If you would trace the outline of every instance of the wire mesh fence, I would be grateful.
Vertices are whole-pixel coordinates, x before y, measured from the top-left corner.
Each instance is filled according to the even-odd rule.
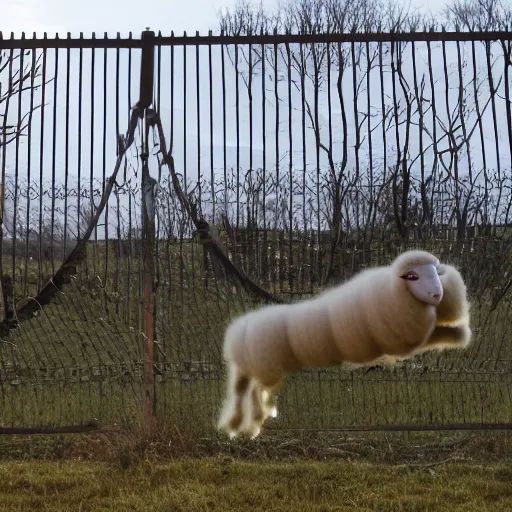
[[[224,391],[222,340],[225,324],[237,314],[267,302],[299,300],[346,279],[367,266],[387,263],[405,248],[422,247],[459,266],[467,282],[472,303],[474,340],[468,351],[418,357],[391,368],[338,368],[304,371],[288,379],[279,396],[281,415],[268,426],[281,429],[389,428],[512,423],[511,373],[512,205],[512,129],[510,91],[512,42],[506,33],[451,33],[166,37],[146,32],[142,39],[0,39],[0,160],[3,188],[1,254],[2,307],[0,370],[3,427],[38,427],[139,422],[148,399],[159,423],[202,434],[213,431]]]

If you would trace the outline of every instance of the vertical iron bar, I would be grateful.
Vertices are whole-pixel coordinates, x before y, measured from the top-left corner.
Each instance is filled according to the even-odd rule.
[[[366,232],[368,222],[370,225],[370,240],[373,240],[373,234],[374,224],[373,220],[375,211],[373,201],[374,188],[373,161],[373,147],[371,122],[372,118],[371,111],[371,78],[372,64],[376,54],[373,54],[373,58],[370,58],[370,43],[366,42],[367,68],[367,81],[366,85],[367,89],[367,125],[368,135],[369,175],[368,179],[369,187],[368,200],[369,204],[369,208],[367,221],[365,224],[365,230]]]
[[[2,128],[0,146],[2,153],[1,179],[0,202],[0,255],[3,255],[3,239],[4,233],[3,226],[5,203],[5,185],[6,169],[7,147],[7,123],[10,101],[10,95],[7,95],[3,114]],[[0,276],[2,288],[4,311],[0,312],[2,317],[6,317],[8,309],[7,304],[5,303],[4,280],[4,271],[3,258],[0,258]],[[13,50],[11,49],[9,56],[10,62],[12,62]],[[9,77],[12,76],[10,70]],[[5,399],[5,395],[3,395],[4,401]]]
[[[174,142],[174,50],[175,46],[171,44],[170,53],[170,77],[171,83],[170,92],[171,96],[170,115],[170,133],[169,150],[170,154],[173,154]]]
[[[13,249],[12,272],[12,280],[11,284],[12,290],[11,303],[7,305],[14,315],[14,303],[16,284],[16,243],[18,234],[17,229],[19,185],[19,165],[20,143],[21,136],[17,133],[15,148],[15,181],[14,196],[13,219],[13,223],[12,227],[13,231]],[[24,50],[20,50],[19,57],[19,75],[18,96],[17,101],[18,105],[17,120],[17,128],[14,130],[21,130],[22,124],[22,102],[24,67],[24,58],[25,54]],[[14,78],[10,73],[10,79]],[[10,66],[10,72],[12,69]]]
[[[289,158],[289,188],[288,192],[289,196],[289,208],[288,217],[289,239],[288,243],[289,245],[288,253],[289,258],[288,265],[288,279],[290,288],[290,292],[294,292],[294,281],[292,275],[292,271],[294,262],[293,253],[293,194],[294,190],[293,183],[293,115],[292,92],[292,78],[291,53],[288,41],[285,46],[287,57],[287,78],[288,110],[288,130],[289,144],[288,148]],[[283,280],[280,275],[280,292],[283,293]],[[303,237],[306,237],[304,221],[304,217],[302,223]],[[280,252],[280,272],[282,268],[282,256]],[[305,262],[303,260],[300,264],[301,268],[305,268]],[[285,228],[283,224],[283,233]]]
[[[263,187],[262,207],[263,211],[263,248],[259,247],[260,243],[259,236],[257,240],[258,250],[257,254],[261,257],[259,262],[260,268],[264,275],[260,276],[264,283],[266,278],[267,280],[269,255],[267,249],[267,234],[266,211],[266,191],[267,187],[266,178],[266,108],[265,71],[265,47],[262,43],[261,48],[261,75],[262,97],[262,131],[263,161],[262,163],[263,167],[262,171]],[[261,275],[259,271],[257,275]]]
[[[511,167],[512,169],[512,106],[510,96],[510,83],[509,72],[512,71],[512,45],[511,41],[502,41],[501,42],[504,54],[506,52],[504,56],[504,71],[505,79],[504,83],[505,95],[507,127],[508,134],[509,148]],[[512,199],[509,194],[509,199],[504,220],[504,225],[508,230],[509,224],[509,216],[512,205]],[[510,195],[510,188],[509,193]]]
[[[411,47],[412,57],[413,79],[415,96],[417,103],[419,118],[419,140],[420,162],[420,176],[421,180],[420,187],[420,192],[422,207],[422,216],[420,228],[421,230],[421,235],[423,238],[423,225],[426,219],[428,211],[424,210],[429,208],[426,199],[425,165],[425,158],[423,144],[423,133],[424,119],[422,99],[423,97],[423,91],[421,91],[421,96],[418,87],[416,59],[416,46],[414,42],[412,42]]]
[[[449,132],[446,133],[450,152],[450,169],[449,167],[450,178],[452,178],[452,165],[458,158],[457,149],[453,147],[452,142],[455,138],[453,134],[453,122],[451,114],[449,96],[449,92],[450,88],[448,80],[448,70],[446,52],[446,44],[444,40],[442,43],[443,65],[445,89],[445,105],[448,122],[447,124]],[[454,212],[456,217],[460,216],[459,201],[459,183],[457,173],[457,167],[455,162],[455,173],[453,176],[453,181],[455,189],[455,199],[454,197],[455,209],[451,211]],[[450,237],[453,230],[452,221],[453,215],[450,215],[449,219]]]
[[[143,290],[145,341],[144,401],[144,418],[148,432],[153,433],[156,426],[156,421],[154,407],[155,394],[154,363],[154,314],[153,305],[155,258],[155,189],[156,181],[150,176],[148,163],[149,155],[149,145],[148,141],[150,125],[148,108],[153,104],[154,61],[154,32],[145,30],[142,34],[143,45],[141,55],[140,97],[139,106],[142,110],[142,132],[141,150],[142,172],[142,239],[144,250],[143,259]]]
[[[59,49],[55,48],[54,57],[55,55],[55,61],[53,83],[54,92],[53,99],[53,117],[52,150],[52,182],[51,195],[52,199],[51,208],[50,248],[51,270],[51,276],[55,275],[54,249],[55,235],[54,231],[55,225],[55,200],[56,190],[55,192],[56,184],[56,155],[57,133],[57,115],[58,93],[58,77]]]
[[[332,153],[333,143],[332,118],[331,82],[331,48],[329,43],[327,43],[326,48],[327,70],[327,86],[328,118],[328,145],[327,150],[328,166],[334,177],[335,170]],[[330,232],[330,239],[331,247],[335,242],[336,246],[339,242],[339,233]],[[326,269],[330,274],[333,261],[328,260]],[[323,274],[327,277],[327,273]]]
[[[247,233],[250,237],[252,241],[250,255],[253,256],[248,258],[248,269],[253,272],[256,272],[255,264],[257,249],[254,245],[257,238],[259,236],[257,220],[255,217],[255,206],[256,200],[255,191],[253,187],[255,174],[253,167],[253,103],[252,92],[253,70],[252,56],[253,52],[251,43],[249,44],[248,71],[249,75],[248,80],[248,88],[247,86],[249,105],[249,169],[248,173],[250,186],[249,193],[253,195],[247,198],[251,205],[250,211],[251,218],[247,218]]]
[[[507,128],[510,158],[510,167],[512,170],[512,106],[510,100],[510,86],[509,71],[512,67],[512,44],[510,40],[502,40],[500,41],[504,55],[503,56],[504,85],[506,118],[507,122]]]
[[[77,188],[78,186],[77,195],[77,239],[81,239],[81,208],[82,186],[81,180],[82,170],[81,166],[82,144],[82,98],[83,66],[83,49],[79,48],[79,62],[78,85],[78,116],[77,123],[78,121],[77,130]],[[87,256],[85,260],[85,265],[87,265]]]
[[[402,236],[404,227],[402,223],[402,218],[400,215],[398,200],[398,176],[402,161],[402,155],[400,143],[400,126],[395,74],[398,66],[395,63],[395,58],[398,59],[396,55],[398,52],[399,43],[391,42],[391,72],[392,90],[393,104],[394,120],[396,148],[396,154],[395,167],[393,171],[393,205],[395,222],[400,236]],[[402,197],[402,201],[406,200]]]
[[[212,218],[214,225],[216,222],[216,196],[215,191],[214,168],[214,141],[213,132],[214,134],[213,125],[213,83],[212,60],[212,45],[208,44],[208,57],[209,79],[209,105],[210,127],[210,172],[211,186],[212,208]]]
[[[472,164],[471,149],[468,138],[468,134],[466,126],[466,121],[464,118],[464,92],[465,90],[463,76],[463,69],[464,65],[462,59],[460,44],[460,40],[456,42],[458,70],[459,84],[459,109],[460,121],[464,140],[464,144],[466,147],[466,152],[468,167],[468,172],[470,185],[473,186],[473,173]]]
[[[180,327],[179,334],[179,342],[182,344],[184,329],[181,325],[183,324],[184,306],[184,286],[185,272],[183,258],[182,260],[184,241],[184,232],[187,228],[184,222],[179,228],[179,257],[180,285],[179,291],[180,297],[180,318],[179,323]],[[184,118],[183,131],[184,142],[183,143],[183,163],[184,167],[183,172],[183,184],[185,195],[188,192],[187,187],[186,173],[187,163],[186,142],[187,138],[186,125],[187,110],[186,95],[186,79],[187,75],[186,68],[186,52],[187,48],[184,44],[183,49],[183,79],[184,83],[183,88],[183,114]]]
[[[183,167],[184,191],[186,195],[188,193],[187,182],[187,45],[183,45],[183,110]]]
[[[379,53],[379,70],[381,86],[381,102],[382,122],[381,120],[382,128],[383,150],[383,178],[382,180],[383,186],[386,181],[387,171],[387,150],[386,127],[386,120],[387,118],[384,87],[384,79],[383,56],[383,43],[378,43]]]
[[[132,259],[133,255],[132,234],[132,189],[130,185],[128,185],[128,245],[127,268],[126,291],[126,301],[127,321],[129,325],[133,323],[132,314],[131,302],[132,284]],[[127,109],[128,115],[127,117],[128,127],[130,122],[130,112],[132,108],[132,100],[131,96],[132,82],[132,51],[130,47],[128,51],[128,59],[127,80],[128,90],[127,101],[128,99]],[[124,181],[126,182],[126,163],[125,165]]]
[[[434,202],[434,195],[436,191],[439,193],[439,188],[436,182],[436,172],[438,164],[437,159],[438,152],[437,139],[437,117],[435,95],[435,88],[433,72],[432,53],[430,42],[427,43],[429,78],[431,92],[432,122],[432,134],[434,154],[432,165],[431,175],[433,179],[431,201],[432,206]],[[434,211],[434,205],[431,214],[431,222],[434,222],[434,215],[438,215],[436,204],[436,211]],[[443,221],[441,217],[441,225]]]
[[[331,87],[331,48],[329,43],[327,43],[326,48],[327,70],[327,92],[328,114],[328,154],[329,164],[331,163],[332,155],[333,142],[332,119],[332,110]]]
[[[168,301],[167,314],[172,321],[174,311],[172,307],[173,291],[171,284],[173,281],[173,271],[171,255],[171,244],[175,233],[172,231],[174,228],[174,222],[169,228],[168,239],[166,242],[167,265],[168,296]],[[171,155],[173,151],[174,135],[174,96],[175,92],[174,87],[174,50],[175,46],[172,44],[170,48],[170,74],[171,88],[170,92],[171,96],[170,107],[171,105],[170,122],[170,134],[169,151]],[[166,362],[170,357],[165,335],[162,339],[162,348],[165,354]],[[170,194],[168,191],[167,196],[168,215],[171,216],[171,202]],[[179,321],[177,328],[177,336],[178,340],[181,340],[181,327]],[[173,357],[177,358],[176,352],[174,352]],[[166,401],[163,406],[166,407]]]
[[[154,415],[154,401],[155,397],[153,368],[154,364],[154,328],[153,305],[154,277],[154,253],[155,233],[154,190],[155,180],[150,177],[148,165],[149,148],[148,147],[149,125],[146,110],[143,120],[143,134],[141,158],[143,162],[142,176],[143,208],[142,228],[144,248],[144,292],[145,346],[144,413],[146,424],[149,432],[153,432],[156,425],[156,419]]]
[[[42,80],[41,105],[40,136],[39,168],[39,236],[38,279],[38,289],[41,289],[44,280],[42,262],[43,256],[42,235],[43,213],[43,180],[44,158],[44,122],[46,83],[46,66],[47,52],[45,47],[43,51]]]
[[[359,86],[357,82],[357,68],[359,60],[356,63],[356,58],[355,54],[356,50],[354,41],[351,45],[352,75],[353,81],[353,98],[354,116],[355,142],[354,152],[356,177],[353,180],[358,184],[360,169],[359,153],[360,149],[360,130],[358,116],[358,92]],[[359,201],[357,196],[359,195],[359,185],[356,189],[356,223],[359,234],[360,226],[360,222]]]
[[[281,245],[278,236],[278,232],[284,232],[284,226],[280,226],[279,220],[281,208],[280,195],[280,172],[279,145],[280,101],[278,91],[278,45],[274,44],[274,80],[275,116],[275,154],[276,184],[275,218],[274,221],[275,227],[271,266],[273,269],[277,265],[277,273],[273,271],[273,276],[271,280],[273,287],[273,294],[276,290],[276,280],[275,275],[280,275],[282,267],[281,264]],[[279,254],[279,264],[277,264],[276,254]]]
[[[154,243],[153,254],[154,268],[153,291],[152,289],[153,305],[152,312],[154,336],[154,341],[160,349],[162,348],[159,344],[161,341],[158,336],[158,328],[157,321],[159,313],[159,309],[162,304],[162,297],[158,292],[161,286],[162,274],[162,266],[160,265],[161,237],[161,231],[163,228],[163,224],[160,220],[158,223],[158,229],[154,228]],[[162,47],[159,43],[157,47],[157,61],[156,110],[157,116],[161,116],[161,80]],[[166,409],[165,396],[163,392],[163,400],[160,402],[155,380],[153,387],[154,391],[153,408],[154,417],[159,410],[165,414]],[[154,369],[166,358],[162,358],[162,350],[154,351]],[[152,189],[152,198],[154,201],[153,224],[156,224],[157,215],[156,196],[156,190]],[[158,175],[155,186],[160,186],[162,177],[162,166],[158,165]],[[157,388],[162,390],[162,387]]]
[[[485,199],[483,203],[484,212],[483,216],[485,220],[484,221],[487,225],[488,219],[487,213],[488,203],[488,182],[487,165],[485,147],[484,135],[482,119],[482,114],[478,98],[478,90],[479,92],[477,73],[476,55],[475,46],[475,41],[471,41],[472,62],[473,72],[473,91],[478,124],[480,137],[481,153],[482,157],[484,180],[484,188],[485,192],[484,195]]]
[[[155,369],[158,365],[162,368],[166,360],[164,347],[161,344],[162,340],[158,335],[160,326],[157,322],[161,310],[164,310],[163,305],[163,298],[160,292],[164,270],[161,264],[162,241],[162,231],[164,231],[164,223],[159,218],[158,227],[155,234],[155,244],[154,248],[155,262],[155,275],[153,293],[153,309],[152,314],[154,321],[154,341],[159,349],[155,351],[154,355]],[[156,91],[157,95],[156,110],[157,115],[161,116],[162,100],[162,45],[157,45],[157,82]],[[167,409],[166,404],[166,398],[163,386],[156,387],[157,382],[155,378],[154,393],[154,415],[159,411],[161,416],[166,414]],[[158,176],[156,185],[160,188],[162,181],[162,166],[158,165]],[[155,221],[156,223],[158,209],[155,201],[154,210]],[[153,197],[156,202],[156,191],[154,191]],[[160,398],[158,391],[162,391],[162,397]],[[158,32],[158,38],[162,34]]]
[[[102,183],[101,190],[103,191],[107,185],[106,170],[107,142],[107,104],[108,78],[108,49],[104,47],[103,58],[103,111],[102,164]],[[109,215],[109,201],[106,202],[104,209],[104,270],[103,285],[108,287],[109,270],[109,235],[108,231]],[[106,313],[108,310],[108,299],[106,294],[104,294],[104,306]],[[104,38],[107,39],[107,34],[105,33]]]
[[[201,190],[201,126],[200,121],[201,117],[200,106],[200,56],[199,45],[196,45],[196,53],[195,57],[196,61],[196,110],[197,108],[196,116],[197,122],[196,126],[197,142],[197,175],[198,197],[198,205],[200,209],[201,207],[202,199]],[[196,35],[199,36],[198,32]]]
[[[120,203],[119,190],[116,186],[116,195],[117,237],[116,268],[114,282],[115,291],[120,289],[120,282],[121,262],[125,257],[125,252],[123,249],[121,222],[122,217]],[[115,141],[120,133],[120,122],[119,118],[120,112],[120,99],[119,95],[120,83],[120,49],[116,47],[116,63],[115,68],[116,72],[115,101]],[[115,313],[118,318],[120,315],[120,302],[118,299],[115,304]],[[119,144],[116,144],[116,158],[119,154]],[[117,34],[117,39],[121,38],[119,31]]]
[[[91,48],[91,64],[90,103],[91,101],[90,110],[90,152],[89,156],[90,160],[89,191],[90,195],[89,202],[90,214],[92,214],[94,207],[94,142],[95,128],[94,124],[95,118],[94,114],[95,112],[95,54],[95,48]],[[96,265],[97,255],[97,243],[98,239],[97,224],[94,229],[94,241],[92,249],[93,255],[92,261],[93,271],[93,276],[97,275]],[[95,39],[95,33],[91,34]]]
[[[70,106],[70,87],[71,61],[70,48],[67,48],[66,55],[66,82],[65,105],[65,180],[64,189],[65,187],[64,202],[64,231],[63,250],[62,259],[64,260],[67,255],[67,242],[68,220],[68,203],[69,171],[69,131],[70,127],[69,122]],[[69,40],[71,35],[68,32],[67,36]]]
[[[159,116],[161,115],[161,101],[162,97],[161,92],[161,67],[162,55],[161,57],[162,49],[162,45],[158,44],[157,48],[157,63],[156,68],[157,72],[156,95],[156,111]],[[160,165],[158,172],[158,182],[160,185],[162,171],[162,167]],[[161,36],[160,31],[158,36]]]
[[[321,232],[321,217],[320,194],[320,131],[319,108],[319,93],[320,85],[319,80],[320,68],[320,64],[318,60],[317,47],[313,42],[311,46],[313,58],[314,72],[314,114],[315,136],[316,177],[316,214],[317,220],[316,249],[317,247],[315,258],[316,262],[315,275],[316,273],[315,279],[317,283],[321,282],[322,270]]]
[[[235,246],[234,250],[235,256],[237,252],[237,237],[240,226],[240,109],[239,86],[238,52],[238,45],[235,43],[235,79],[236,97],[235,101],[236,107],[236,191],[236,234],[234,238],[234,242]]]
[[[30,219],[31,199],[31,176],[32,154],[32,117],[34,109],[35,73],[31,73],[30,101],[28,122],[27,131],[27,187],[26,191],[27,199],[26,226],[25,248],[25,252],[24,287],[24,296],[28,296],[29,293],[35,294],[37,290],[32,290],[29,292],[28,284],[29,250],[29,245],[31,233]],[[36,63],[36,51],[32,49],[31,70],[35,69]],[[2,200],[0,210],[0,221],[3,215],[3,187],[2,189]],[[1,242],[0,244],[0,255],[1,253]],[[2,274],[0,266],[0,277]]]
[[[226,111],[226,88],[225,65],[225,54],[224,45],[221,45],[221,65],[222,87],[222,101],[223,123],[223,165],[224,187],[224,213],[226,220],[229,220],[228,211],[228,191],[227,164],[227,146],[226,148],[227,140]]]
[[[501,162],[499,144],[499,136],[497,124],[497,118],[495,96],[496,96],[497,88],[495,89],[492,71],[491,50],[491,42],[485,42],[486,53],[487,75],[491,97],[491,106],[493,121],[494,136],[496,155],[496,167],[498,176],[498,180],[501,180]],[[497,214],[498,210],[496,207],[493,223],[493,235],[497,234],[496,233]]]
[[[300,75],[301,105],[302,119],[302,150],[303,156],[302,161],[303,165],[302,174],[302,190],[305,192],[307,183],[307,162],[306,139],[306,112],[305,89],[305,75],[304,70],[305,64],[303,43],[299,42],[300,62],[300,68],[302,71]],[[302,206],[304,235],[305,239],[305,244],[308,244],[309,248],[310,259],[308,267],[309,280],[309,284],[313,284],[312,269],[312,262],[311,258],[312,254],[311,241],[311,236],[307,236],[308,229],[308,225],[306,213],[306,208],[307,200],[304,192]],[[290,224],[290,229],[292,229],[292,224]],[[309,229],[312,234],[312,230],[310,227]]]

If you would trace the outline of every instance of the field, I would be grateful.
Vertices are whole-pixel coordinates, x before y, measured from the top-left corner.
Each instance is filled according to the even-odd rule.
[[[114,436],[109,441],[104,436],[90,435],[72,440],[63,437],[4,440],[1,445],[3,459],[0,463],[0,499],[3,511],[10,512],[25,510],[58,512],[71,510],[88,511],[243,511],[247,510],[300,511],[364,511],[453,512],[507,511],[512,509],[512,437],[497,434],[484,437],[460,436],[435,448],[426,440],[361,439],[347,438],[316,445],[316,452],[310,439],[296,438],[296,442],[285,445],[279,436],[263,438],[248,457],[242,446],[233,453],[219,453],[201,457],[182,457],[171,454],[170,443],[149,442],[130,445]]]
[[[4,512],[35,510],[59,512],[71,510],[88,511],[201,511],[206,510],[233,511],[256,510],[291,511],[423,511],[465,511],[510,510],[512,499],[510,484],[512,473],[509,465],[493,464],[482,466],[470,466],[451,464],[436,469],[415,470],[364,463],[331,462],[271,463],[264,464],[229,462],[216,459],[208,459],[144,466],[128,472],[113,469],[103,464],[85,464],[78,462],[0,464],[0,498]]]

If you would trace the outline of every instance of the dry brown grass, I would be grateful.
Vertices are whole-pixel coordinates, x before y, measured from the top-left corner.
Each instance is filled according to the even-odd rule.
[[[512,432],[508,431],[386,433],[382,432],[354,433],[320,432],[287,432],[265,431],[255,440],[243,439],[230,440],[221,435],[200,438],[188,437],[174,428],[149,437],[140,429],[112,429],[84,434],[41,436],[0,436],[0,460],[80,460],[109,463],[124,468],[133,466],[144,460],[155,463],[165,463],[171,460],[208,457],[228,457],[233,459],[258,462],[299,460],[320,461],[326,460],[399,465],[439,464],[447,461],[477,464],[500,463],[512,463]]]

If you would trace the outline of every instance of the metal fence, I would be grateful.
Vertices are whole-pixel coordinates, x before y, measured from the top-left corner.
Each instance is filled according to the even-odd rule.
[[[512,422],[512,331],[510,325],[512,289],[512,129],[510,91],[512,43],[509,33],[432,32],[293,36],[289,35],[165,37],[144,31],[141,38],[0,39],[0,165],[2,172],[1,282],[3,315],[0,350],[1,427],[5,431],[137,423],[154,415],[159,425],[201,434],[213,432],[224,391],[222,336],[226,323],[238,313],[267,302],[297,300],[347,278],[367,266],[386,263],[407,247],[422,247],[459,266],[469,285],[476,338],[465,352],[421,356],[392,368],[308,370],[289,378],[279,397],[281,415],[268,426],[277,429],[368,429],[509,428]]]

